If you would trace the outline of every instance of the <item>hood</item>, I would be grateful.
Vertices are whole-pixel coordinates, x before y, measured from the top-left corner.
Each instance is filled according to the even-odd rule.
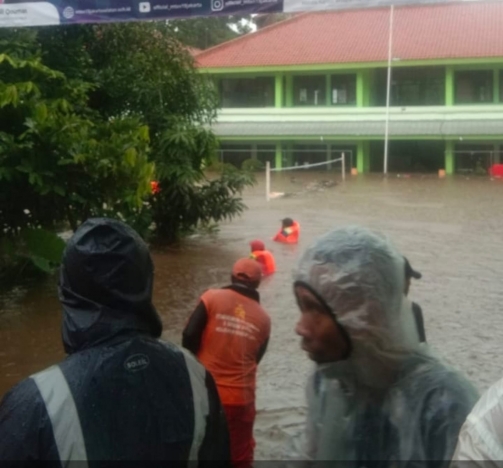
[[[350,375],[358,382],[373,387],[386,387],[391,381],[403,362],[411,357],[411,353],[419,352],[419,340],[414,324],[411,304],[403,294],[404,282],[404,260],[402,256],[386,238],[360,227],[348,227],[335,230],[318,239],[302,256],[294,276],[296,283],[302,283],[312,290],[325,302],[337,322],[341,326],[351,342],[351,353],[347,359],[335,364],[345,376]]]
[[[63,308],[62,338],[66,352],[70,354],[102,343],[120,335],[144,334],[157,338],[162,333],[162,323],[152,303],[153,275],[153,265],[147,245],[134,230],[122,222],[105,218],[94,218],[88,220],[81,225],[69,241],[64,252],[59,281],[59,298]]]
[[[252,252],[259,251],[264,251],[265,249],[265,243],[260,240],[254,240],[250,242],[250,245]]]

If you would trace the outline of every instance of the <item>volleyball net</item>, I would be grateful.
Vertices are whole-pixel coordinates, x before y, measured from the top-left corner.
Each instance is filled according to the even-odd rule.
[[[276,191],[272,190],[273,180],[272,174],[277,174],[288,173],[293,175],[297,172],[302,173],[309,171],[321,172],[328,176],[328,179],[333,179],[333,183],[335,186],[337,176],[340,174],[341,181],[345,181],[346,177],[346,159],[348,156],[352,158],[352,151],[342,151],[337,154],[331,153],[332,159],[324,161],[311,163],[305,162],[301,164],[297,162],[292,165],[284,167],[276,167],[272,168],[270,162],[266,160],[265,167],[265,182],[266,200],[269,201],[274,198],[278,198],[284,195],[284,192]]]

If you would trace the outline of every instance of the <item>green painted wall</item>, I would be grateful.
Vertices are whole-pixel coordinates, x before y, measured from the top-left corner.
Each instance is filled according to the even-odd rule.
[[[451,175],[454,174],[455,169],[454,150],[454,143],[451,139],[446,141],[445,152],[445,170],[447,175]]]
[[[370,141],[359,141],[357,144],[357,169],[359,174],[366,173],[370,171]]]
[[[218,137],[221,142],[236,142],[251,143],[256,141],[261,142],[278,142],[278,136],[267,136],[243,137],[238,136],[234,137]],[[369,136],[357,137],[353,135],[333,136],[323,136],[324,141],[339,142],[349,142],[357,140],[362,141],[383,140],[383,134]],[[320,136],[285,135],[280,137],[282,142],[320,142]],[[390,138],[390,140],[401,141],[445,140],[445,136],[424,135],[420,136],[403,136]],[[471,136],[463,136],[464,142],[481,142],[502,141],[502,135],[485,135]],[[451,138],[455,138],[453,135]]]
[[[280,109],[283,105],[283,75],[278,73],[275,77],[275,107]]]
[[[366,74],[366,70],[362,70],[357,73],[356,82],[356,103],[357,107],[363,107],[369,103],[365,103],[364,97],[366,93],[365,91],[368,85],[365,79]]]
[[[282,168],[282,144],[280,143],[276,143],[275,150],[275,168]]]
[[[219,74],[241,76],[244,74],[251,74],[255,76],[259,74],[266,75],[270,75],[279,72],[287,72],[291,73],[306,72],[325,72],[335,70],[348,72],[362,69],[383,68],[387,68],[387,61],[379,61],[375,62],[347,63],[308,64],[306,65],[281,66],[245,67],[205,68],[198,68],[202,73]],[[406,60],[398,61],[393,63],[393,68],[399,67],[422,66],[433,66],[437,65],[446,66],[455,66],[461,69],[486,67],[490,68],[497,65],[503,66],[503,57],[498,57],[494,58],[470,59],[469,58],[428,60]]]
[[[374,85],[373,78],[373,70],[365,70],[361,71],[363,82],[363,107],[367,107],[372,105],[372,95],[371,91]]]
[[[445,106],[452,106],[454,103],[454,72],[453,67],[446,67],[445,84]]]

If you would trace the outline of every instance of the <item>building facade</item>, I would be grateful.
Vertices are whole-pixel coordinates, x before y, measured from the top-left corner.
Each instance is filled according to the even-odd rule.
[[[503,2],[444,4],[395,8],[393,26],[390,106],[386,107],[390,9],[380,9],[302,14],[197,54],[197,61],[201,72],[209,74],[217,86],[221,107],[213,129],[219,138],[225,161],[237,164],[248,158],[271,160],[275,166],[321,162],[344,152],[348,168],[356,167],[360,173],[383,171],[385,125],[388,119],[390,148],[388,168],[392,172],[434,172],[444,168],[447,174],[484,169],[503,158]]]

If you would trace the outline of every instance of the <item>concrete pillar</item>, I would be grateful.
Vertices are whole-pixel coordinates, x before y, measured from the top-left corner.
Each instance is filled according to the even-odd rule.
[[[455,171],[455,167],[454,146],[454,142],[451,140],[447,140],[445,144],[445,171],[447,175],[453,175]]]
[[[454,77],[454,72],[453,68],[448,66],[445,70],[445,105],[450,106],[454,105],[455,90]]]
[[[366,86],[364,72],[360,70],[360,71],[357,72],[356,83],[356,103],[357,107],[361,107],[365,106],[365,84]]]
[[[359,174],[364,173],[368,173],[370,170],[370,143],[367,141],[359,141],[357,144],[357,169]]]
[[[371,104],[371,98],[372,78],[372,74],[375,70],[362,70],[361,72],[363,75],[363,106],[368,108]]]
[[[251,159],[257,160],[258,158],[258,153],[257,144],[252,144],[251,147]]]
[[[282,74],[279,74],[275,75],[275,107],[280,109],[283,105],[283,76]]]
[[[276,143],[275,152],[275,168],[280,169],[282,168],[282,144],[280,143]]]

